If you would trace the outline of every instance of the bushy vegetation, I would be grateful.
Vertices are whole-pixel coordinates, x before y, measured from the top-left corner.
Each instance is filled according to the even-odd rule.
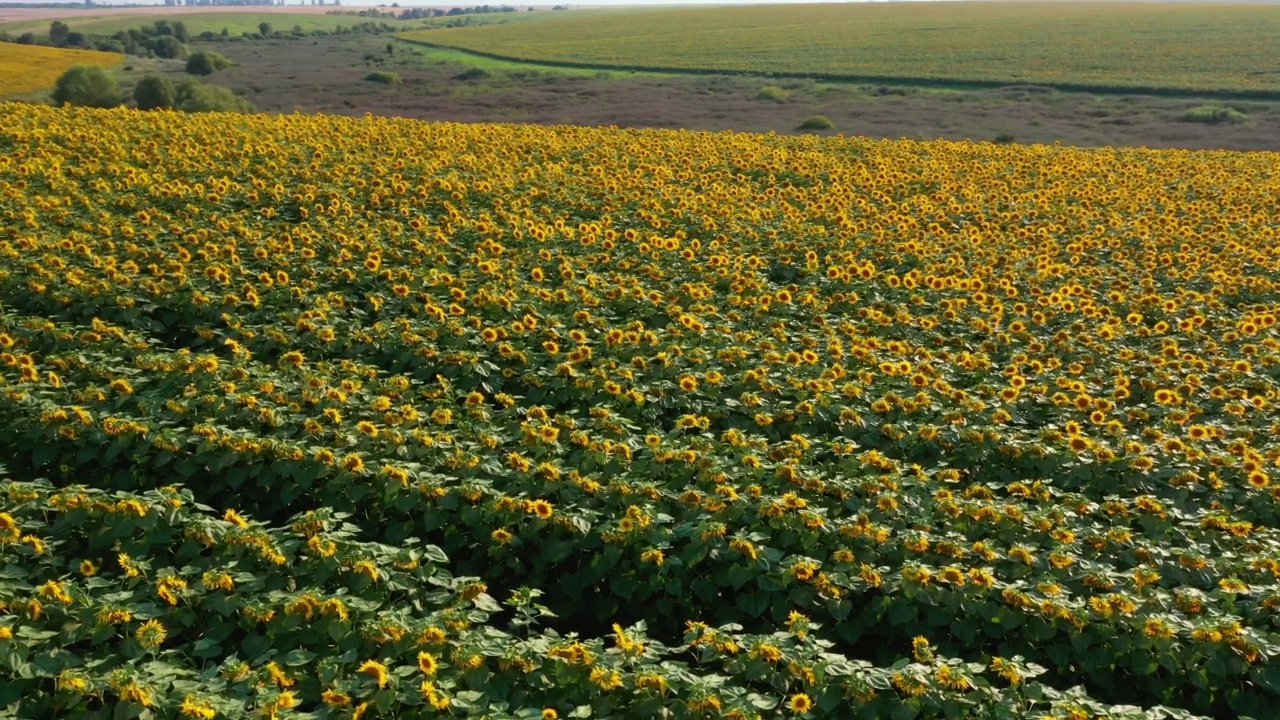
[[[804,120],[800,125],[800,129],[807,130],[826,130],[834,128],[834,124],[830,119],[823,115],[812,115]]]
[[[364,79],[368,81],[389,85],[398,85],[402,83],[402,79],[397,73],[388,71],[374,71],[367,74]]]
[[[177,98],[175,85],[170,79],[161,76],[149,75],[140,80],[135,86],[133,92],[133,98],[136,107],[142,110],[171,109],[175,107]]]
[[[122,103],[122,96],[118,84],[114,78],[101,67],[90,65],[75,65],[65,71],[56,81],[51,98],[58,105],[72,105],[84,107],[105,108],[114,107]]]
[[[145,110],[172,109],[187,112],[230,112],[245,113],[254,111],[253,103],[224,87],[205,84],[194,78],[185,78],[176,84],[161,76],[149,75],[140,80],[134,89],[133,97],[136,107]]]
[[[102,51],[172,59],[186,57],[185,43],[191,39],[183,22],[162,19],[135,29],[123,30],[110,35],[100,35],[75,31],[68,24],[61,21],[52,21],[46,38],[30,33],[25,34],[19,38],[20,42],[47,44],[54,47],[77,49],[94,49]]]
[[[477,67],[470,67],[460,73],[455,75],[453,79],[462,81],[483,80],[490,76],[489,71],[483,68]]]
[[[193,53],[187,58],[186,71],[191,74],[206,76],[222,70],[234,65],[229,59],[217,52],[204,50]]]
[[[193,41],[220,42],[268,38],[291,39],[316,36],[390,33],[402,28],[392,24],[371,21],[304,30],[296,24],[290,32],[281,32],[265,22],[256,24],[256,32],[249,31],[233,34],[225,27],[219,32],[208,30],[193,34],[183,22],[161,19],[138,27],[100,32],[83,32],[72,30],[70,25],[61,21],[52,22],[47,36],[27,31],[15,37],[0,33],[0,42],[48,46],[73,49],[95,49],[100,51],[169,59],[187,58],[188,50],[186,44]],[[101,20],[87,19],[86,27],[94,27],[100,24]]]
[[[777,102],[785,102],[790,96],[790,92],[784,88],[774,85],[768,85],[761,88],[757,94],[757,99],[767,100]]]
[[[1190,108],[1183,113],[1181,117],[1182,121],[1212,124],[1243,124],[1249,122],[1249,116],[1237,109],[1229,106],[1213,104],[1207,104]]]
[[[174,109],[186,112],[218,112],[247,113],[254,111],[254,106],[248,99],[238,96],[229,88],[201,83],[193,78],[186,78],[175,85],[175,100]]]

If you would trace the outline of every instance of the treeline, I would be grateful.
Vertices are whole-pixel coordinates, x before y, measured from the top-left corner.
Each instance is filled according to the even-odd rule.
[[[515,7],[508,5],[495,6],[487,5],[462,8],[457,6],[448,10],[431,7],[419,7],[404,9],[397,11],[398,3],[394,3],[389,10],[373,8],[356,11],[331,11],[325,14],[334,15],[346,15],[404,20],[411,20],[461,16],[466,15],[500,13],[513,13],[519,11]]]
[[[59,77],[50,98],[55,105],[106,108],[129,104],[143,110],[175,110],[185,112],[252,112],[254,108],[251,102],[224,87],[204,84],[195,78],[185,78],[175,83],[166,77],[151,75],[142,78],[128,95],[122,92],[116,80],[99,66],[75,65]]]
[[[284,5],[283,0],[164,0],[164,6],[170,7],[217,6],[267,6]]]
[[[185,43],[192,39],[184,24],[180,21],[159,20],[150,25],[120,31],[108,36],[78,32],[62,21],[53,20],[46,37],[28,31],[15,38],[1,33],[0,40],[21,44],[50,46],[61,48],[95,50],[146,57],[171,58],[185,58],[187,53]]]
[[[315,36],[388,33],[400,29],[387,23],[366,22],[324,30],[319,29],[308,32],[296,25],[289,32],[276,31],[268,22],[259,23],[259,33],[246,33],[233,37],[225,27],[220,33],[208,31],[192,35],[181,21],[157,20],[152,24],[120,31],[108,36],[75,31],[65,23],[56,20],[51,23],[47,37],[28,31],[16,37],[0,32],[0,42],[49,46],[62,48],[96,50],[145,57],[180,59],[187,57],[186,43],[196,40],[210,42],[271,38],[284,39]]]
[[[164,5],[168,7],[196,7],[219,6],[286,6],[285,0],[164,0]],[[342,4],[341,0],[332,0],[329,4],[322,0],[310,0],[310,5],[320,5],[331,4],[337,6]]]

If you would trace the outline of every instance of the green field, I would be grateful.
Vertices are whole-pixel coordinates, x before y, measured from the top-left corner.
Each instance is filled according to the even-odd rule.
[[[683,9],[551,19],[545,22],[410,32],[404,38],[511,59],[601,67],[795,75],[832,78],[965,83],[1027,83],[1099,89],[1280,93],[1280,8],[1272,6],[1173,5],[1078,3],[989,3],[985,2],[783,6]]]
[[[469,26],[481,26],[522,24],[552,20],[561,21],[580,18],[599,18],[603,16],[627,15],[639,12],[650,12],[649,8],[601,8],[559,11],[470,14],[459,16],[448,16],[423,19],[419,21],[423,27],[438,28],[447,28],[452,23],[460,21]]]
[[[152,14],[122,15],[90,15],[62,20],[75,31],[97,35],[111,35],[117,32],[149,25],[158,20],[183,23],[193,36],[206,32],[220,33],[225,27],[233,37],[246,33],[257,33],[261,22],[268,22],[275,30],[290,31],[296,26],[307,32],[318,30],[332,31],[340,26],[351,26],[366,22],[378,22],[395,23],[400,22],[383,18],[370,18],[346,15],[323,15],[300,13],[257,12],[210,12],[164,15]],[[13,35],[28,32],[47,33],[51,20],[0,23],[0,31]],[[419,28],[424,21],[404,21],[404,28]]]

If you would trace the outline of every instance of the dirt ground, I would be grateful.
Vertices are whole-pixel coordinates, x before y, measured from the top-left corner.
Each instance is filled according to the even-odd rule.
[[[1199,149],[1280,150],[1280,103],[1230,103],[1247,115],[1241,124],[1205,124],[1184,121],[1181,115],[1206,100],[1062,93],[1035,86],[956,92],[721,76],[635,75],[628,73],[571,73],[516,66],[471,70],[472,77],[461,76],[469,69],[468,57],[392,40],[387,35],[197,44],[192,49],[215,49],[239,64],[205,79],[231,88],[268,112],[322,112],[353,115],[372,113],[443,121],[602,125],[793,133],[808,116],[822,113],[834,123],[834,132],[883,138],[962,139],[1028,143],[1061,143],[1080,146],[1138,146]],[[389,86],[363,79],[372,70],[393,71],[403,79],[402,85]],[[780,102],[758,96],[764,85],[780,85],[790,94]]]

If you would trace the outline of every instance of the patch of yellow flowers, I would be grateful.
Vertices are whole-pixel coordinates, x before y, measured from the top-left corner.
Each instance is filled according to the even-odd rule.
[[[310,694],[275,682],[293,702],[367,708],[378,692],[441,708],[489,673],[542,673],[566,693],[528,708],[563,712],[602,693],[625,692],[638,709],[683,702],[678,711],[713,715],[777,709],[795,715],[855,706],[866,717],[892,715],[901,702],[940,715],[949,697],[988,711],[1003,703],[1016,718],[1065,708],[1020,694],[1039,679],[1120,700],[1121,692],[1081,667],[1125,667],[1133,670],[1127,703],[1186,697],[1189,710],[1257,715],[1261,696],[1248,688],[1279,644],[1269,620],[1280,606],[1280,180],[1274,155],[446,124],[367,118],[151,114],[0,105],[0,444],[24,470],[66,481],[107,474],[140,492],[191,477],[202,502],[234,497],[243,511],[220,506],[214,524],[191,521],[184,541],[233,548],[270,574],[294,572],[300,554],[359,595],[400,583],[422,560],[355,543],[313,517],[322,508],[368,519],[393,545],[408,537],[443,538],[446,553],[466,569],[431,596],[458,606],[488,602],[487,587],[536,588],[566,628],[595,628],[602,637],[531,636],[526,644],[496,641],[492,652],[428,645],[408,652],[425,619],[383,615],[359,628],[360,650],[337,686]],[[256,597],[252,582],[222,567],[149,568],[150,559],[124,548],[88,561],[103,582],[147,583],[147,601],[167,613],[245,598],[238,622],[267,629],[306,620],[346,623],[361,603],[310,590],[294,598]],[[47,552],[46,540],[7,507],[0,513],[0,546],[6,553]],[[44,613],[67,612],[85,588],[51,576],[29,590]],[[709,671],[769,685],[772,696],[722,695],[696,679]],[[153,652],[178,652],[187,643],[170,621],[128,641]],[[130,523],[148,519],[154,507],[130,496],[100,506]],[[681,638],[704,664],[677,672],[659,663]],[[431,621],[455,634],[475,629],[452,604]],[[107,604],[93,611],[121,626],[153,618]],[[250,519],[265,518],[304,536],[284,540]],[[1197,695],[1186,676],[1194,667],[1218,692]],[[1009,651],[990,657],[984,638],[999,634]],[[30,621],[30,607],[1,620],[3,628]],[[275,713],[290,710],[285,694],[263,700]]]
[[[118,64],[124,59],[120,54],[83,50],[72,50],[5,42],[0,44],[0,99],[32,93],[53,87],[58,77],[73,65],[81,64],[109,68]]]

